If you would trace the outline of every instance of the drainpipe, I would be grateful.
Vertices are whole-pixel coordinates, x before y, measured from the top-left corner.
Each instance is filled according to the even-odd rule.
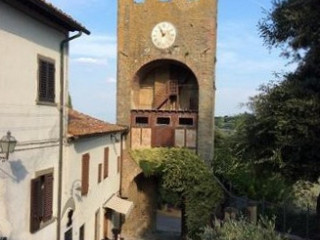
[[[61,222],[62,196],[62,180],[63,158],[63,151],[64,129],[64,118],[64,93],[65,95],[64,86],[65,81],[64,76],[64,59],[65,55],[64,53],[65,47],[70,41],[80,37],[82,34],[81,30],[77,34],[71,37],[64,39],[60,44],[60,95],[59,118],[59,151],[58,174],[58,191],[57,214],[57,227],[56,232],[57,236],[57,240],[60,240],[61,226]]]

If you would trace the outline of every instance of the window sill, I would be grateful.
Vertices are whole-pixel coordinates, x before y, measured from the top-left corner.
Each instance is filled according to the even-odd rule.
[[[40,101],[36,101],[37,106],[38,105],[47,106],[57,106],[58,104],[54,102],[50,102]]]
[[[57,218],[56,217],[52,217],[51,219],[45,222],[41,222],[39,230],[40,230],[46,227],[56,221]]]
[[[41,222],[40,225],[39,229],[38,229],[31,234],[34,234],[40,231],[46,227],[50,225],[54,222],[55,222],[57,218],[56,217],[52,217],[51,219],[45,222]]]

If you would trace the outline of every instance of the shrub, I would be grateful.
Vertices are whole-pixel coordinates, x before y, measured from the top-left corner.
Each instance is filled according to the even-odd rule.
[[[318,179],[318,181],[313,183],[308,181],[305,181],[301,180],[296,182],[293,186],[293,202],[294,206],[295,206],[302,209],[307,209],[308,207],[313,210],[316,209],[317,199],[318,196],[320,191],[320,179]]]
[[[274,221],[265,218],[261,218],[261,219],[257,225],[249,223],[244,219],[237,220],[230,220],[225,222],[222,227],[217,227],[213,229],[209,227],[204,228],[203,232],[200,236],[201,240],[282,240],[286,239],[282,237],[275,231],[275,226]]]

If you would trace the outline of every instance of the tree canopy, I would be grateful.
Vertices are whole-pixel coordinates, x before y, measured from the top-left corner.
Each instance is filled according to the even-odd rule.
[[[259,94],[251,98],[249,105],[254,115],[247,119],[247,123],[239,131],[244,141],[242,152],[244,158],[252,158],[257,162],[269,167],[273,170],[278,171],[293,179],[303,178],[314,179],[319,177],[320,163],[320,153],[319,149],[320,141],[320,20],[320,5],[319,0],[278,0],[273,2],[273,8],[259,24],[260,34],[268,47],[281,47],[283,55],[298,63],[297,69],[282,76],[277,80],[261,87]]]

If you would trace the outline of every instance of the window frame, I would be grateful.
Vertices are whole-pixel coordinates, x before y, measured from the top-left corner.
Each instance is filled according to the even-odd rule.
[[[103,174],[103,179],[104,179],[108,178],[109,174],[109,153],[110,155],[109,151],[109,147],[105,147],[104,150],[104,159]]]
[[[54,193],[54,174],[53,169],[49,169],[36,173],[35,177],[30,180],[30,233],[35,233],[51,223],[56,219],[53,215]]]
[[[158,126],[172,126],[172,120],[171,116],[157,116],[155,119],[155,125]],[[169,123],[168,124],[160,123],[157,121],[161,119],[168,119],[169,121]]]
[[[99,163],[98,166],[98,181],[97,182],[98,184],[101,183],[102,179],[103,179],[102,176],[102,172],[103,168],[102,163]]]
[[[86,153],[82,155],[82,161],[81,170],[82,168],[81,177],[81,196],[87,196],[88,192],[89,192],[90,178],[90,154],[88,153]]]
[[[149,123],[150,119],[149,116],[135,116],[134,119],[134,124],[135,126],[139,126],[143,127],[148,126],[150,125],[150,121]],[[137,120],[141,119],[139,120],[144,119],[148,121],[145,123],[138,122]]]
[[[178,117],[178,125],[181,127],[193,127],[195,126],[195,122],[193,117]],[[192,124],[186,124],[182,123],[183,120],[187,120],[185,121],[191,120],[192,122]]]
[[[38,105],[47,105],[56,106],[56,61],[52,58],[46,57],[42,55],[38,55],[37,62],[37,96],[36,101]],[[48,97],[49,93],[50,89],[49,91],[50,86],[47,85],[51,84],[49,82],[50,80],[48,76],[49,72],[48,70],[46,73],[47,77],[46,86],[46,96],[44,97],[41,96],[40,91],[41,85],[40,87],[42,75],[41,74],[41,63],[43,62],[47,64],[51,64],[53,67],[53,77],[52,82],[53,86],[51,86],[53,92],[52,94],[52,98]]]

